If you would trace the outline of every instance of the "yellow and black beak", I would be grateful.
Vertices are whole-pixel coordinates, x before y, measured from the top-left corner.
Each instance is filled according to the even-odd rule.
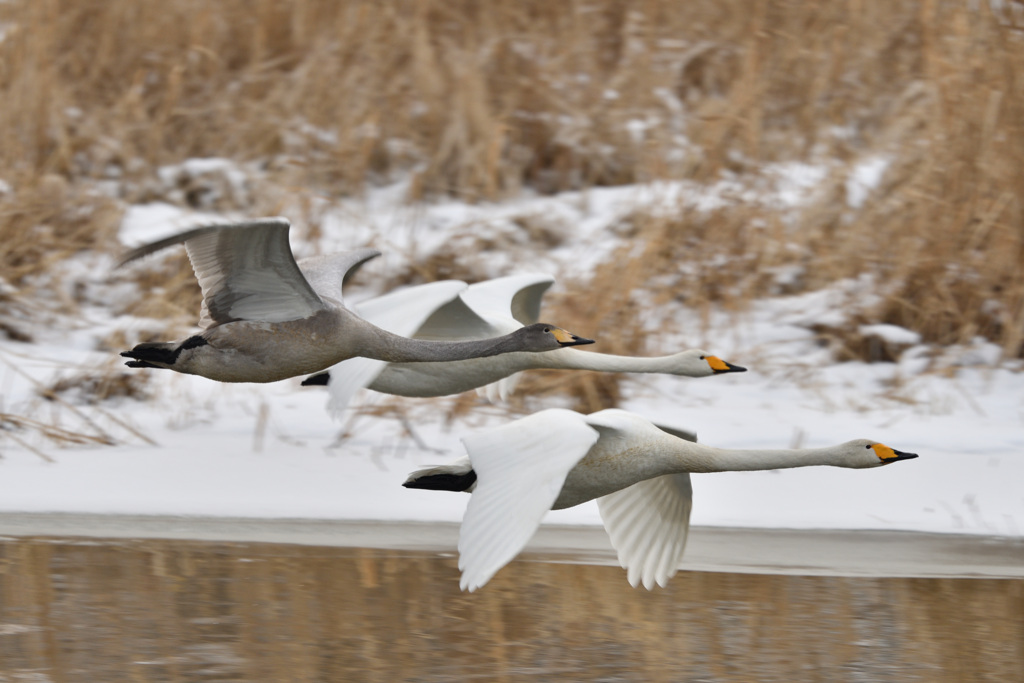
[[[594,340],[581,337],[573,334],[561,328],[551,326],[550,331],[551,333],[562,347],[592,344]]]
[[[886,464],[902,460],[907,460],[919,457],[918,454],[899,451],[891,448],[882,444],[875,444],[871,447],[882,462]]]
[[[715,356],[706,356],[705,359],[715,374],[722,374],[732,372],[744,372],[748,370],[744,367],[732,364],[722,360]]]

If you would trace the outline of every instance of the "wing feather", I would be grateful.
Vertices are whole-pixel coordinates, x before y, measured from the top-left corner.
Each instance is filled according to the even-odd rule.
[[[538,322],[544,293],[555,281],[549,274],[529,273],[492,279],[471,285],[462,297],[469,306],[481,316],[512,317],[524,326]]]
[[[395,291],[357,304],[352,307],[358,315],[372,324],[394,334],[412,338],[433,312],[454,300],[467,286],[464,282],[450,280],[430,283]],[[329,395],[328,410],[336,415],[344,411],[358,391],[372,383],[388,364],[384,361],[355,357],[342,362],[330,368],[328,386]]]
[[[492,323],[467,304],[461,297],[468,290],[464,290],[461,294],[443,306],[436,309],[416,332],[415,338],[425,340],[438,340],[461,341],[487,338],[507,333],[497,329]]]
[[[120,261],[121,265],[172,245],[183,243],[203,293],[203,305],[199,316],[206,327],[242,320],[281,322],[309,317],[326,306],[303,276],[292,254],[288,240],[290,224],[285,218],[269,218],[246,222],[201,226],[129,251]]]
[[[679,438],[692,442],[697,442],[697,434],[693,431],[671,425],[667,425],[663,423],[653,423],[657,428],[666,433]]]
[[[328,298],[341,302],[343,301],[343,284],[366,262],[380,256],[381,252],[372,248],[361,248],[352,250],[302,259],[297,265],[312,288],[316,292],[323,298]]]
[[[460,534],[459,546],[462,589],[472,591],[482,586],[500,569],[517,555],[530,539],[559,494],[569,471],[582,459],[597,440],[598,432],[587,425],[583,416],[572,411],[551,408],[494,429],[465,437],[463,442],[478,478],[475,490],[467,507]]]
[[[518,372],[476,389],[477,394],[493,404],[503,403],[512,395],[522,376],[522,372]]]
[[[692,489],[689,474],[681,473],[661,476],[643,481],[611,494],[598,498],[599,510],[612,543],[617,552],[620,564],[627,569],[627,578],[634,587],[641,583],[649,590],[656,584],[662,586],[675,574],[684,553],[692,504]]]

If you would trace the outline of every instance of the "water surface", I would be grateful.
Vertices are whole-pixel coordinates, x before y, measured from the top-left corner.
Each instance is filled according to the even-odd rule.
[[[618,567],[515,561],[476,594],[460,593],[455,557],[439,553],[272,544],[167,540],[92,540],[29,537],[0,540],[0,681],[448,681],[452,680],[723,681],[1020,681],[1024,672],[1024,579],[880,578],[680,572],[667,588],[650,592],[632,589]]]

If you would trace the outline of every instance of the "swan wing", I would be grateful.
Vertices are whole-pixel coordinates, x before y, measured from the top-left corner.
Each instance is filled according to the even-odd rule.
[[[531,273],[498,278],[473,284],[461,297],[469,306],[481,316],[502,318],[510,316],[523,325],[529,325],[539,321],[543,295],[554,282],[554,278],[548,274]]]
[[[693,431],[672,425],[668,425],[663,423],[652,423],[660,430],[672,436],[696,443],[697,441],[697,434]]]
[[[692,506],[692,488],[688,472],[660,476],[640,482],[621,490],[597,499],[601,516],[622,567],[627,568],[627,578],[634,588],[641,582],[649,591],[656,584],[664,587],[677,570],[685,549]]]
[[[119,266],[174,244],[184,244],[203,295],[202,326],[209,327],[234,321],[245,320],[276,323],[308,317],[327,307],[303,276],[292,254],[288,240],[290,224],[286,218],[268,218],[253,221],[202,226],[137,248],[127,253],[120,261]]]
[[[459,297],[443,307],[437,309],[415,335],[416,339],[439,340],[465,340],[480,339],[507,334],[524,325],[537,322],[542,294],[554,281],[551,276],[536,274],[527,274],[494,279],[470,285]]]
[[[374,325],[394,334],[412,338],[431,316],[438,310],[457,300],[460,293],[468,287],[465,282],[454,280],[443,280],[396,290],[356,304],[351,307],[360,317]]]
[[[507,401],[509,396],[513,393],[522,376],[522,372],[517,372],[513,374],[491,383],[483,386],[476,389],[477,395],[485,399],[492,404],[498,404]]]
[[[417,339],[459,341],[481,339],[507,334],[507,331],[499,331],[497,327],[467,304],[461,295],[433,311],[429,317],[413,336]]]
[[[590,427],[578,412],[552,408],[488,431],[467,436],[462,439],[477,476],[476,488],[466,509],[459,539],[459,567],[462,572],[461,589],[472,591],[482,586],[500,569],[515,557],[527,543],[556,499],[570,470],[582,459],[597,440],[599,434]]]
[[[458,297],[467,286],[464,282],[450,280],[430,283],[395,291],[352,306],[357,315],[374,325],[392,333],[411,338],[432,313]],[[329,395],[328,410],[336,415],[344,411],[356,393],[373,382],[386,366],[386,362],[362,357],[356,357],[344,361],[329,369],[328,391]]]
[[[311,257],[300,260],[297,264],[299,268],[312,288],[323,298],[328,298],[338,301],[343,301],[342,291],[344,285],[358,270],[366,262],[381,255],[380,251],[370,248],[361,248],[327,255]]]

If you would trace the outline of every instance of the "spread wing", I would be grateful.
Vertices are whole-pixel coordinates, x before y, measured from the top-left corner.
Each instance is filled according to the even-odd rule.
[[[361,248],[353,250],[326,255],[305,258],[298,262],[298,267],[315,292],[323,298],[329,298],[339,302],[343,301],[343,284],[366,262],[381,255],[380,251],[370,248]]]
[[[173,245],[183,243],[203,293],[203,307],[200,318],[201,327],[209,327],[240,320],[283,322],[311,316],[327,307],[304,277],[294,259],[288,241],[289,221],[283,218],[269,218],[238,223],[202,226],[137,248],[127,253],[121,260],[120,265]]]
[[[506,317],[510,316],[525,326],[539,321],[543,295],[554,282],[554,277],[545,274],[531,273],[498,278],[473,284],[461,297],[474,311],[483,316]]]
[[[692,506],[692,490],[689,473],[681,473],[661,476],[646,480],[597,499],[601,516],[621,566],[627,569],[627,577],[631,585],[635,587],[642,582],[645,588],[652,589],[655,584],[664,587],[677,570],[685,549]]]
[[[485,399],[492,404],[499,404],[505,402],[514,392],[522,376],[522,372],[518,372],[476,389],[477,395]]]
[[[416,335],[418,339],[464,340],[485,338],[509,333],[522,326],[538,322],[542,294],[554,281],[551,276],[536,274],[525,274],[493,279],[471,285],[454,301],[433,313]]]
[[[502,329],[501,331],[466,303],[461,295],[433,311],[416,332],[414,336],[418,339],[459,341],[481,339],[505,334],[510,330]]]
[[[468,436],[462,439],[477,477],[477,483],[464,516],[459,543],[459,567],[462,572],[461,589],[472,591],[483,585],[500,569],[517,555],[527,543],[556,499],[570,470],[583,458],[599,437],[597,431],[588,426],[583,416],[573,411],[552,408],[488,431]]]
[[[434,311],[456,299],[467,286],[464,282],[451,280],[435,282],[399,290],[366,301],[351,307],[359,316],[376,326],[392,333],[411,338]],[[327,409],[335,414],[341,413],[360,389],[371,384],[386,366],[386,362],[356,356],[330,368],[328,387],[330,398]]]
[[[473,284],[459,297],[470,309],[493,323],[499,320],[508,325],[500,325],[500,332],[492,326],[492,334],[511,332],[520,325],[529,325],[538,322],[543,295],[554,282],[554,278],[544,274],[523,274],[500,278]],[[477,393],[493,403],[504,402],[513,393],[521,375],[517,373],[477,389]]]
[[[631,584],[635,586],[641,583],[650,590],[656,584],[664,586],[675,573],[684,551],[692,505],[692,490],[688,473],[660,476],[640,482],[597,499],[600,512],[612,544]],[[633,444],[656,443],[667,438],[666,432],[686,438],[693,435],[674,429],[669,430],[638,415],[617,409],[608,409],[586,416],[587,423],[600,432],[602,439],[627,440]]]
[[[696,433],[686,429],[662,423],[653,423],[657,428],[666,433],[679,438],[692,442],[697,442],[697,435]]]

